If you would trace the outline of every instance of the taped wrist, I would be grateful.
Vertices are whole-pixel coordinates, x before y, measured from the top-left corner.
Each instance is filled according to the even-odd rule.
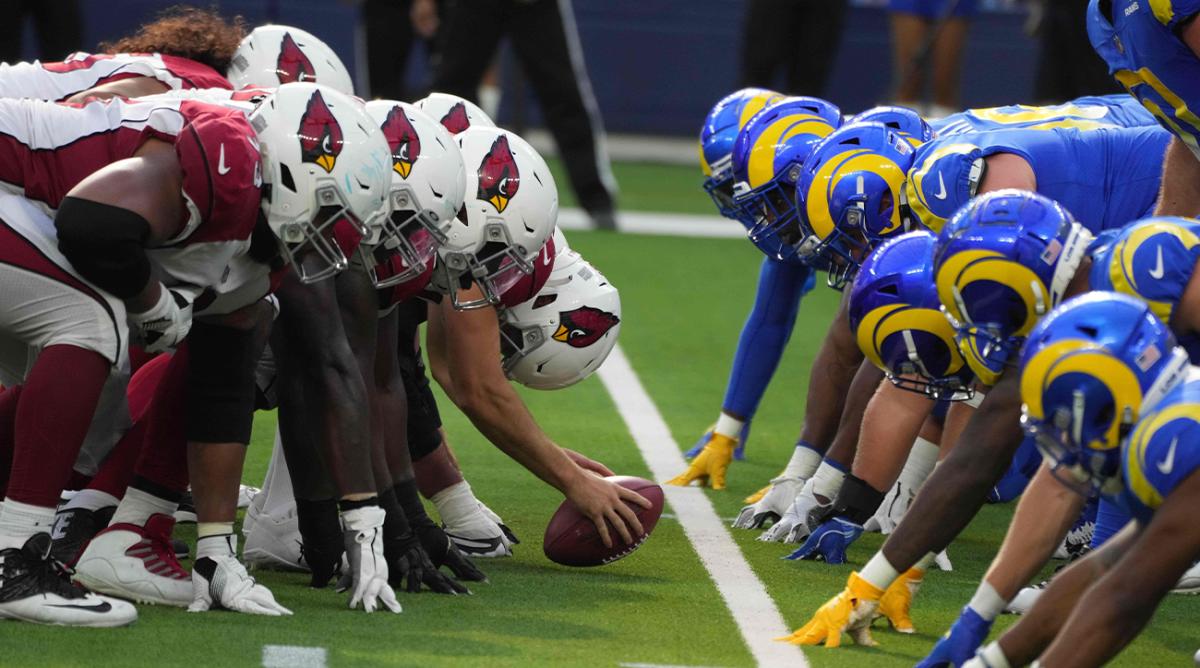
[[[83,278],[122,300],[133,298],[144,289],[151,276],[151,265],[144,248],[151,231],[149,223],[144,217],[130,210],[75,197],[65,197],[54,217],[59,249]]]
[[[257,359],[254,331],[196,322],[189,331],[188,342],[189,353],[188,388],[189,397],[186,430],[188,440],[206,443],[249,443],[252,427],[256,393],[255,371]]]
[[[845,478],[834,504],[835,515],[844,517],[858,524],[862,525],[875,514],[884,499],[884,492],[877,491],[864,481],[849,473]]]

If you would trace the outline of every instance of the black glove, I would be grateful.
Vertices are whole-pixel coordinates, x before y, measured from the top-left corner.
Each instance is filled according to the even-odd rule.
[[[445,533],[443,529],[431,523],[427,525],[417,527],[417,534],[421,544],[433,564],[438,567],[446,566],[454,575],[459,580],[482,582],[488,582],[487,577],[469,558],[462,554]]]
[[[471,593],[467,588],[442,573],[432,562],[423,548],[419,539],[414,533],[410,532],[396,539],[388,539],[387,543],[392,543],[386,551],[400,556],[389,560],[389,584],[398,589],[403,589],[409,593],[419,593],[423,586],[436,593],[454,595]]]
[[[297,499],[298,524],[302,539],[301,549],[302,559],[312,572],[310,587],[317,588],[324,588],[340,573],[344,551],[343,534],[337,508],[337,503],[333,500],[311,501]]]

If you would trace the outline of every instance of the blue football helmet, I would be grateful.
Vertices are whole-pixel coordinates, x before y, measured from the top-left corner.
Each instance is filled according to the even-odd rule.
[[[1113,496],[1121,491],[1120,446],[1139,418],[1185,378],[1189,367],[1188,358],[1167,327],[1143,301],[1113,292],[1092,292],[1064,302],[1036,326],[1030,334],[1021,360],[1022,427],[1034,440],[1060,482],[1086,495],[1094,491]]]
[[[898,387],[924,394],[934,400],[963,400],[972,397],[970,385],[973,376],[958,350],[953,327],[942,311],[933,279],[932,260],[936,237],[931,232],[922,230],[908,233],[885,242],[865,260],[851,288],[848,314],[850,326],[864,355],[885,373],[890,381]]]
[[[1010,189],[989,193],[975,199],[956,213],[941,231],[934,249],[934,277],[942,307],[955,327],[960,351],[982,384],[994,385],[1006,366],[1015,364],[1021,345],[1038,320],[1058,304],[1084,256],[1092,235],[1056,202],[1036,193]]]
[[[705,177],[704,188],[713,200],[721,215],[727,218],[736,219],[736,212],[733,202],[733,184],[732,153],[738,133],[752,117],[764,108],[784,98],[780,93],[760,88],[744,88],[722,98],[712,109],[707,116],[701,130],[699,140],[700,164]]]
[[[914,150],[901,134],[877,121],[842,126],[816,146],[804,165],[796,195],[801,230],[800,239],[794,246],[802,258],[816,257],[829,265],[827,283],[833,288],[842,289],[852,278],[862,260],[885,239],[902,234],[905,230],[901,214],[900,197],[907,172],[914,160]]]
[[[738,219],[748,224],[749,237],[767,256],[779,261],[799,261],[790,243],[798,234],[797,210],[795,203],[795,188],[804,162],[817,143],[841,125],[841,114],[837,107],[820,99],[808,97],[788,97],[756,114],[737,136],[732,158],[734,177],[734,200],[739,210]]]
[[[861,112],[847,120],[847,124],[861,122],[879,122],[899,133],[915,148],[934,138],[935,133],[931,125],[915,111],[907,107],[895,106],[877,106]]]

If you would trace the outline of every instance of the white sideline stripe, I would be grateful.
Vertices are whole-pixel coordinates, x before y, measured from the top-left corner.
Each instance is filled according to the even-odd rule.
[[[691,666],[668,664],[636,663],[622,662],[617,665],[621,668],[713,668],[715,667],[701,666]]]
[[[327,649],[319,647],[308,647],[285,645],[264,645],[262,653],[262,667],[267,668],[327,668]]]
[[[719,216],[698,215],[662,212],[650,212],[618,210],[616,216],[617,230],[624,233],[716,238],[746,238],[746,231],[739,223]],[[559,211],[557,223],[563,230],[587,230],[594,229],[587,215],[581,208],[566,208]]]
[[[764,586],[746,561],[707,496],[698,488],[664,486],[664,495],[730,611],[755,661],[761,666],[808,666],[798,646],[773,640],[791,632]],[[665,422],[618,344],[597,373],[616,405],[655,480],[666,480],[686,469],[686,463]]]

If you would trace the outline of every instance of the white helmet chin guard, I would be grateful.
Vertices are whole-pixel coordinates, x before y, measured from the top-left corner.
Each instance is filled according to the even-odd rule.
[[[415,103],[418,108],[440,123],[452,134],[456,135],[472,127],[496,127],[494,121],[477,105],[470,101],[455,95],[435,92],[420,100]]]
[[[557,218],[558,198],[554,179],[544,160],[529,144],[514,133],[499,128],[474,127],[456,136],[466,169],[465,203],[451,223],[440,251],[436,283],[448,290],[453,305],[460,310],[499,304],[501,296],[523,276],[534,273],[532,262],[553,232]],[[480,287],[484,297],[470,301],[460,301],[459,288],[465,276]]]
[[[504,370],[510,378],[534,389],[558,389],[577,383],[599,368],[615,345],[620,328],[621,305],[617,289],[609,283],[602,274],[573,251],[558,252],[550,279],[534,299],[502,311],[501,344]]]
[[[347,256],[387,217],[387,190],[391,180],[391,156],[382,131],[366,112],[361,101],[322,85],[299,83],[282,85],[247,116],[257,136],[263,160],[264,195],[261,203],[269,226],[280,242],[282,252],[304,282],[314,282],[335,275],[348,266]]]
[[[348,95],[354,95],[353,83],[348,71],[336,54],[320,39],[308,32],[294,27],[279,25],[264,25],[256,28],[242,40],[233,55],[227,77],[235,88],[255,87],[270,88],[289,83],[320,83]]]
[[[446,239],[452,221],[463,206],[466,176],[461,153],[454,139],[446,129],[411,104],[387,100],[376,100],[366,104],[367,112],[381,129],[391,152],[391,182],[388,196],[390,211],[373,237],[365,240],[365,244],[376,246],[374,258],[368,258],[365,264],[370,268],[393,252],[400,254],[404,270],[382,279],[372,272],[372,278],[377,288],[390,287],[430,273],[426,270],[435,262],[437,249]]]

